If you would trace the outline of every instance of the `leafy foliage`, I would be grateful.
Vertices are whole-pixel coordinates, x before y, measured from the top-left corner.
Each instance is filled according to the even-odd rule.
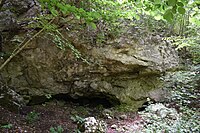
[[[190,53],[191,54],[193,63],[197,64],[200,63],[200,47],[199,42],[200,42],[199,38],[195,37],[189,37],[185,38],[185,37],[180,38],[180,37],[178,38],[174,37],[175,39],[174,45],[176,45],[178,50],[183,50],[184,48],[188,48],[187,49]]]
[[[115,0],[117,1],[111,0],[79,0],[75,1],[69,0],[66,1],[62,0],[40,0],[45,13],[38,19],[39,23],[37,26],[41,27],[45,27],[49,30],[50,29],[54,30],[59,27],[61,23],[67,23],[74,20],[79,21],[80,24],[86,24],[94,30],[102,30],[102,24],[107,27],[108,27],[112,30],[116,31],[119,27],[120,23],[125,20],[138,20],[144,17],[144,15],[151,16],[156,20],[165,20],[171,23],[175,29],[178,22],[179,26],[181,32],[184,26],[188,26],[188,22],[196,25],[200,25],[199,12],[199,1],[181,0]],[[55,24],[47,25],[48,20],[56,17],[60,19]],[[71,18],[70,20],[67,18]],[[101,23],[101,25],[98,24]],[[105,33],[105,29],[104,30]]]
[[[145,112],[141,112],[142,116],[144,117],[146,122],[144,130],[146,132],[152,133],[157,132],[159,133],[164,132],[176,133],[189,132],[199,132],[200,127],[199,118],[200,115],[199,110],[199,98],[200,94],[199,89],[199,84],[200,78],[199,74],[200,70],[200,66],[194,66],[188,71],[181,71],[170,73],[165,76],[165,85],[166,89],[170,91],[171,96],[168,97],[169,102],[166,105],[170,110],[175,109],[178,111],[176,115],[173,115],[169,117],[165,117],[164,119],[159,115],[158,111],[154,112],[153,112],[151,108],[146,108]],[[163,113],[165,113],[164,110]]]
[[[148,29],[156,28],[160,27],[162,30],[164,25],[170,32],[169,33],[176,36],[182,36],[180,40],[175,37],[171,40],[175,40],[175,45],[177,45],[178,49],[189,47],[194,58],[194,61],[198,63],[199,51],[199,35],[198,30],[200,26],[200,18],[199,7],[200,3],[196,0],[192,1],[193,0],[75,0],[40,0],[41,5],[44,13],[37,18],[35,18],[35,23],[30,24],[29,27],[34,27],[45,28],[50,34],[54,39],[54,41],[60,49],[64,50],[69,47],[76,57],[81,59],[88,63],[82,56],[80,52],[74,47],[70,41],[62,37],[61,31],[66,24],[70,23],[74,23],[84,26],[81,28],[88,28],[88,32],[91,32],[92,42],[93,40],[97,41],[93,44],[104,42],[102,40],[110,36],[110,34],[116,34],[120,29],[120,24],[127,20],[135,25],[142,25],[138,23],[144,19],[146,24],[148,22]],[[156,23],[162,23],[161,27]],[[53,23],[49,23],[52,19]],[[194,40],[194,34],[196,35]]]
[[[150,110],[146,110],[143,112],[141,112],[141,115],[146,119],[144,120],[148,122],[145,125],[145,129],[144,127],[143,132],[148,133],[161,133],[165,132],[170,133],[174,133],[191,132],[199,132],[199,127],[200,129],[199,123],[199,119],[198,121],[199,115],[199,113],[192,110],[186,107],[183,107],[184,114],[180,114],[177,116],[177,120],[172,120],[175,118],[166,118],[164,119],[159,116],[155,113],[148,111]]]
[[[13,125],[9,123],[9,124],[4,125],[0,126],[0,127],[5,129],[9,129],[13,127]]]
[[[62,126],[58,126],[56,127],[51,127],[50,129],[50,133],[63,133],[64,132],[64,128],[63,130]]]
[[[193,111],[194,110],[198,109],[199,98],[200,94],[198,86],[199,86],[199,82],[200,78],[199,74],[200,66],[193,66],[192,70],[188,71],[181,71],[172,73],[167,76],[166,81],[169,85],[167,88],[167,89],[172,91],[170,99],[171,99],[171,102],[175,102],[180,105],[183,106],[192,107]]]
[[[81,117],[77,115],[73,115],[75,116],[71,116],[71,120],[74,120],[72,121],[79,124],[83,124],[85,122],[84,118]]]
[[[31,111],[31,112],[27,114],[26,119],[27,122],[31,124],[35,122],[39,119],[39,116],[40,114],[34,111]]]
[[[48,9],[54,17],[55,16],[65,16],[72,15],[76,18],[82,20],[93,27],[94,28],[96,28],[95,23],[96,22],[100,20],[103,20],[107,22],[111,23],[115,22],[120,19],[128,19],[132,20],[134,18],[138,20],[140,18],[139,14],[148,14],[153,16],[158,19],[162,19],[162,15],[165,20],[166,20],[170,22],[173,22],[172,21],[176,15],[177,14],[181,15],[185,15],[189,8],[193,7],[198,8],[198,6],[199,2],[195,1],[190,4],[190,0],[115,0],[117,1],[111,0],[78,0],[73,2],[70,0],[65,1],[63,0],[40,0],[43,6],[43,9]]]

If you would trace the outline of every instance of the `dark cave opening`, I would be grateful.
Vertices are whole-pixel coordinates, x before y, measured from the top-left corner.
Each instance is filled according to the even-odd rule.
[[[59,100],[63,100],[67,103],[70,102],[75,103],[81,106],[87,106],[94,107],[100,105],[101,105],[105,108],[109,108],[113,106],[121,104],[119,102],[119,101],[111,99],[110,98],[103,95],[102,97],[102,95],[100,96],[101,95],[94,96],[80,97],[76,99],[73,98],[65,94],[58,94],[54,96],[53,95],[53,99]]]
[[[79,106],[82,106],[95,107],[100,105],[104,107],[105,108],[110,108],[117,105],[121,105],[120,104],[119,100],[112,98],[110,97],[112,96],[107,96],[102,94],[102,95],[82,97],[75,98],[77,99],[71,97],[70,95],[66,94],[55,94],[57,95],[53,95],[49,98],[46,96],[35,96],[31,97],[31,99],[27,105],[30,106],[35,105],[39,105],[44,103],[47,102],[55,100],[58,101],[63,101],[67,104],[75,104]]]

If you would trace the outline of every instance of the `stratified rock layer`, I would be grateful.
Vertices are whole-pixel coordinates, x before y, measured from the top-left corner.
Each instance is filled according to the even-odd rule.
[[[1,74],[8,83],[10,85],[15,87],[17,92],[25,96],[38,96],[62,94],[67,94],[73,98],[88,97],[94,98],[96,97],[105,98],[114,104],[117,102],[128,105],[135,110],[142,105],[146,100],[147,97],[151,97],[153,93],[153,97],[160,98],[161,91],[156,91],[162,88],[162,82],[159,77],[161,73],[174,68],[178,66],[178,57],[176,52],[167,42],[162,40],[160,36],[151,34],[135,28],[128,26],[124,28],[124,32],[116,38],[108,38],[103,43],[95,42],[96,44],[92,43],[91,39],[97,39],[95,38],[89,38],[91,33],[83,29],[78,29],[78,24],[65,24],[70,28],[63,29],[63,33],[69,43],[75,46],[75,47],[89,63],[88,64],[75,57],[72,49],[60,50],[52,40],[54,40],[48,34],[44,33],[35,39],[18,55],[9,63]],[[8,47],[16,45],[16,42],[12,41],[9,45],[4,46],[4,50],[9,49]],[[24,35],[16,35],[14,40],[17,40]]]

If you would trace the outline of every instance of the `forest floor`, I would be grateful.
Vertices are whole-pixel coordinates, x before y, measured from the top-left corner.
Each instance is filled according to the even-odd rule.
[[[1,126],[0,132],[5,133],[26,133],[24,132],[31,133],[48,133],[50,132],[50,128],[52,127],[56,129],[56,127],[60,126],[64,129],[64,133],[69,133],[76,132],[77,126],[77,124],[73,121],[71,117],[77,115],[84,118],[87,117],[94,117],[102,120],[106,122],[110,133],[114,133],[114,127],[111,128],[111,126],[119,124],[122,126],[127,124],[128,123],[134,123],[138,124],[142,122],[140,117],[137,113],[133,112],[118,112],[110,111],[113,109],[103,109],[102,106],[90,107],[77,105],[77,103],[71,103],[63,104],[62,102],[58,101],[53,101],[42,105],[28,106],[24,107],[17,113],[10,112],[10,111],[1,107],[0,108],[0,124],[5,126]],[[106,110],[107,111],[107,113],[111,112],[110,116],[106,116]],[[136,126],[136,130],[140,129],[139,124],[137,128]]]
[[[156,129],[152,128],[152,124],[153,126],[158,127],[166,122],[170,122],[173,124],[170,126],[178,125],[180,124],[174,124],[182,118],[177,112],[169,114],[171,117],[167,116],[168,114],[164,116],[163,121],[160,119],[163,114],[159,113],[159,109],[155,112],[142,111],[140,112],[124,112],[113,110],[113,108],[107,109],[102,108],[102,106],[91,107],[87,106],[81,106],[76,103],[65,103],[61,101],[54,101],[49,102],[42,105],[28,106],[24,107],[17,113],[10,112],[9,110],[0,107],[0,126],[1,124],[0,132],[3,133],[61,133],[58,128],[61,128],[62,133],[81,133],[78,129],[77,123],[72,119],[73,116],[77,116],[81,118],[94,117],[99,120],[103,120],[107,125],[107,129],[106,133],[144,133],[149,130],[144,130],[144,127],[148,129],[148,125],[150,125],[150,131],[155,130],[160,133],[165,131],[166,127],[165,126],[160,129]],[[181,121],[186,127],[191,124],[195,123],[194,127],[198,128],[192,131],[192,129],[183,129],[188,133],[197,133],[200,131],[199,124],[199,114],[192,118],[189,115],[190,119],[196,119],[196,123],[193,121],[188,123],[188,120]],[[175,133],[178,131],[175,129],[171,129],[175,131],[174,132],[169,129],[169,133]],[[162,105],[164,104],[157,103],[156,105]],[[175,111],[175,108],[169,108]],[[144,113],[148,117],[145,118]],[[173,104],[169,105],[169,106],[173,106]],[[192,111],[192,117],[194,114]],[[150,119],[148,118],[150,115]]]

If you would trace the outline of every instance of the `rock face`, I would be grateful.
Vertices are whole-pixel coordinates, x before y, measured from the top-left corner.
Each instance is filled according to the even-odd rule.
[[[136,109],[142,105],[146,100],[147,97],[151,97],[152,92],[162,88],[162,82],[159,77],[160,77],[161,73],[174,68],[178,66],[178,57],[175,51],[167,42],[162,40],[160,36],[147,33],[135,28],[128,26],[118,38],[114,39],[109,38],[103,43],[91,43],[91,39],[84,36],[89,31],[77,30],[77,29],[75,24],[67,24],[69,28],[63,29],[64,35],[70,44],[74,45],[75,47],[89,63],[88,64],[75,57],[71,49],[60,50],[48,35],[44,33],[34,40],[17,56],[7,65],[1,74],[8,83],[10,85],[15,87],[17,92],[25,96],[40,96],[61,94],[65,94],[76,99],[81,97],[98,98],[104,98],[114,104],[117,103],[129,105],[132,109]],[[10,42],[10,47],[17,44],[15,42]],[[8,49],[9,45],[6,45],[4,49]],[[22,34],[14,37],[24,36]]]
[[[8,86],[2,85],[4,84],[0,82],[0,105],[14,112],[18,112],[21,106],[22,107],[24,105],[25,105],[23,97],[22,97],[13,90],[15,89]]]
[[[20,26],[25,22],[21,23],[23,21],[20,21],[22,17],[27,19],[32,17],[35,16],[36,12],[37,14],[39,10],[38,6],[38,2],[34,0],[1,0],[0,7],[0,31],[15,30],[20,27]]]

